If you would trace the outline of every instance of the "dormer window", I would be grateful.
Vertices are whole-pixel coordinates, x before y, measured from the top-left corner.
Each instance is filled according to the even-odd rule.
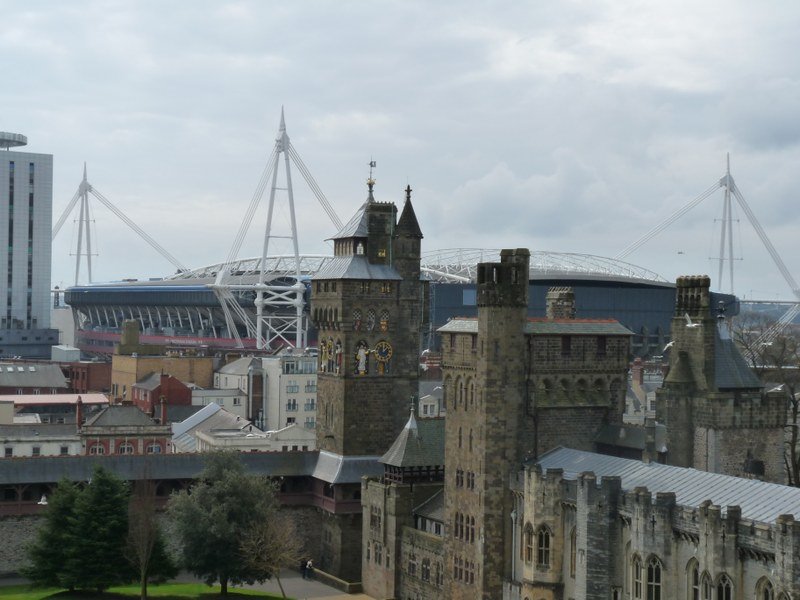
[[[356,254],[359,255],[363,255],[364,253],[364,246],[362,242],[358,242],[356,246]]]

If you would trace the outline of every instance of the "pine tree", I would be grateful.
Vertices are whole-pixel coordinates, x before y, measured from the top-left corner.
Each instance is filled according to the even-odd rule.
[[[128,487],[126,483],[100,467],[96,467],[89,483],[78,496],[69,527],[74,535],[65,566],[77,587],[102,591],[113,585],[133,580],[133,574],[130,564],[125,557],[124,548],[128,531]]]
[[[48,499],[47,507],[44,513],[44,522],[38,531],[36,540],[28,551],[29,566],[22,570],[22,574],[36,585],[47,587],[63,587],[73,590],[76,586],[76,581],[64,567],[70,554],[74,537],[69,524],[73,522],[76,502],[80,492],[72,482],[63,478]]]

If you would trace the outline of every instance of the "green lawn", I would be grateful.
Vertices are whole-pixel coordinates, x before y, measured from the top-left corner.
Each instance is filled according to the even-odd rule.
[[[138,585],[134,585],[114,587],[102,594],[86,593],[71,593],[54,588],[36,588],[26,585],[0,586],[0,600],[40,600],[44,599],[59,600],[94,598],[98,600],[138,600],[140,590]],[[201,583],[175,583],[177,584],[148,585],[148,597],[158,598],[162,600],[192,600],[200,598],[205,600],[219,597],[219,585],[208,587]],[[278,599],[282,596],[247,589],[229,588],[228,597],[234,600],[245,597],[249,600],[256,598],[269,599]]]

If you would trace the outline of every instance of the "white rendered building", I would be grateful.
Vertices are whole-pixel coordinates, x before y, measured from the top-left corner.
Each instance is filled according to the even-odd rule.
[[[24,135],[0,132],[0,236],[0,246],[4,251],[0,256],[0,356],[15,356],[45,358],[50,357],[50,346],[59,342],[57,331],[50,329],[50,309],[53,166],[53,155],[22,152],[9,149],[28,143]]]

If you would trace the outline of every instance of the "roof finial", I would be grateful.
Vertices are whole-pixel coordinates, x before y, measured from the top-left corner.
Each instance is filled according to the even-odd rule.
[[[413,191],[409,184],[408,184],[405,190],[406,194],[406,200],[407,202],[411,200],[411,192]]]
[[[373,170],[376,166],[376,161],[371,159],[369,163],[369,177],[367,181],[369,193],[368,198],[369,201],[374,201],[373,192],[375,181],[373,177]]]

